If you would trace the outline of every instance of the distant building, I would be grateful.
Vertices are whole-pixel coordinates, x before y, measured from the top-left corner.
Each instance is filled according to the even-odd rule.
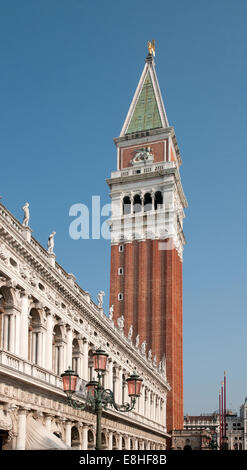
[[[173,431],[172,436],[172,450],[182,450],[186,449],[195,450],[209,450],[216,442],[219,449],[219,416],[218,412],[213,412],[215,413],[195,416],[186,415],[184,418],[184,429]],[[247,397],[244,404],[240,408],[240,416],[230,410],[228,410],[226,415],[227,443],[228,450],[247,450]]]

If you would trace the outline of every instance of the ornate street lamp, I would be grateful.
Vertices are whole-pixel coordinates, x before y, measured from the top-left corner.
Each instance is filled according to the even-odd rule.
[[[61,375],[63,382],[63,387],[64,391],[67,395],[68,403],[72,408],[83,410],[89,405],[96,414],[96,450],[101,450],[101,423],[102,409],[106,410],[109,405],[121,412],[126,412],[130,411],[135,407],[136,399],[140,396],[142,383],[143,379],[138,376],[135,371],[133,373],[126,381],[128,385],[128,394],[131,399],[130,403],[124,403],[120,405],[116,404],[113,392],[109,389],[104,389],[102,385],[102,373],[106,371],[106,369],[108,354],[100,348],[93,355],[93,360],[94,368],[97,373],[98,380],[92,380],[86,384],[87,391],[86,400],[84,404],[73,399],[72,397],[76,390],[78,375],[70,367]]]

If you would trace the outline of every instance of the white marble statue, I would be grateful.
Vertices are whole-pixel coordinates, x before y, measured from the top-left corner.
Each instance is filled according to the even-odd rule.
[[[109,320],[112,321],[113,321],[114,307],[114,305],[110,305],[112,306],[109,308]]]
[[[147,343],[148,342],[144,341],[141,346],[141,353],[142,355],[146,355],[146,347]]]
[[[54,250],[54,237],[56,234],[55,230],[54,232],[51,233],[48,239],[48,252],[49,254],[53,254]]]
[[[22,224],[24,227],[28,227],[30,217],[29,204],[27,201],[26,203],[22,208],[22,209],[24,212],[24,216]]]
[[[131,325],[129,329],[128,336],[128,340],[132,341],[130,340],[132,340],[133,330],[133,325]]]
[[[138,348],[139,348],[139,346],[140,338],[139,333],[136,337],[135,347]]]
[[[150,361],[151,363],[152,359],[152,351],[151,348],[148,352],[148,361]]]
[[[124,317],[122,314],[122,316],[118,318],[117,322],[119,330],[122,332],[123,332],[124,328]]]
[[[100,291],[98,294],[97,298],[98,300],[98,307],[101,308],[103,307],[103,298],[105,294],[105,292],[104,291]]]

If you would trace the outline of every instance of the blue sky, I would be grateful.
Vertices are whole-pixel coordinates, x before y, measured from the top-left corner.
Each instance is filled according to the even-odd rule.
[[[69,209],[72,204],[83,203],[90,207],[92,195],[100,195],[102,204],[109,203],[109,190],[105,180],[116,167],[116,153],[113,138],[118,136],[142,70],[147,52],[146,42],[154,38],[156,42],[156,69],[170,125],[174,125],[183,161],[181,172],[184,189],[189,203],[184,228],[187,241],[184,256],[184,412],[192,414],[214,411],[218,405],[218,389],[226,369],[228,384],[228,407],[237,410],[247,394],[246,357],[246,229],[246,125],[247,121],[246,64],[246,26],[247,2],[240,0],[135,1],[39,0],[0,0],[0,138],[1,176],[0,193],[4,204],[21,221],[23,216],[21,206],[29,200],[31,213],[30,225],[36,238],[45,246],[50,232],[56,230],[55,249],[57,260],[67,271],[75,273],[78,283],[95,298],[99,290],[105,290],[108,305],[110,262],[110,243],[105,240],[72,240],[69,236]]]

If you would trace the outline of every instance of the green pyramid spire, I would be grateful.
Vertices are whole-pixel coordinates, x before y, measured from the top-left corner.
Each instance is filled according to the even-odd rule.
[[[162,123],[155,94],[150,74],[148,70],[141,92],[139,96],[132,116],[126,133],[127,134],[134,132],[160,128],[162,127]]]

